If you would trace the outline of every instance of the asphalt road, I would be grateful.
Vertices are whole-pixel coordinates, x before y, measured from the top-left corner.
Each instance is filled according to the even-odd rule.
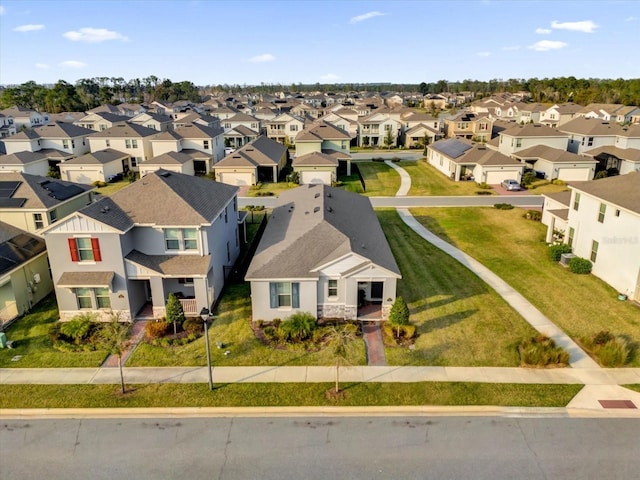
[[[353,152],[349,153],[354,161],[365,160],[369,161],[373,158],[381,158],[388,159],[399,158],[402,160],[418,160],[424,157],[422,149],[417,149],[415,150],[389,150],[391,151],[382,150],[370,151],[361,153]]]
[[[377,208],[392,207],[404,207],[408,208],[421,207],[455,207],[478,206],[491,206],[497,203],[508,203],[515,206],[526,207],[542,207],[545,199],[539,195],[496,195],[494,196],[430,196],[414,197],[410,196],[404,197],[371,197],[370,199],[373,206]],[[276,205],[277,199],[274,197],[239,197],[238,204],[241,208],[247,205],[261,205],[271,209]]]
[[[136,419],[2,420],[0,427],[0,478],[5,479],[155,479],[397,479],[569,479],[573,480],[637,478],[640,467],[640,419],[516,418],[490,417],[310,417],[306,418],[212,418]]]

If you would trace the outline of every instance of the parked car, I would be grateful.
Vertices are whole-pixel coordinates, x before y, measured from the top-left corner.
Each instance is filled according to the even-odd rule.
[[[225,149],[225,156],[235,152],[236,150],[235,148],[227,147]]]
[[[123,178],[123,174],[121,173],[116,173],[118,174],[109,175],[107,178],[107,182],[110,183],[111,183],[122,180]]]
[[[519,182],[517,180],[513,179],[506,179],[501,182],[501,186],[507,190],[510,191],[518,191],[522,189]]]

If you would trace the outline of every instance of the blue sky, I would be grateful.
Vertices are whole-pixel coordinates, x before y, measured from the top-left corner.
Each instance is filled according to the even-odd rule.
[[[131,78],[153,75],[175,81],[189,80],[198,85],[281,83],[356,83],[375,82],[416,83],[446,80],[572,76],[580,78],[640,78],[640,2],[636,0],[607,2],[591,0],[576,2],[475,0],[471,1],[255,1],[163,1],[141,0],[32,1],[0,0],[0,84],[22,83],[29,80],[43,83],[101,76]]]

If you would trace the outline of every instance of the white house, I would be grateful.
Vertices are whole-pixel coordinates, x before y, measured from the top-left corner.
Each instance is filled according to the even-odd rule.
[[[61,178],[68,181],[85,184],[91,184],[97,181],[103,182],[107,182],[111,176],[123,173],[129,165],[130,155],[110,148],[106,149],[86,154],[63,162],[59,166]]]
[[[505,155],[510,155],[516,152],[538,145],[544,145],[553,148],[563,150],[567,150],[567,134],[542,124],[527,124],[523,125],[515,125],[511,128],[507,128],[499,133],[498,150]]]
[[[585,181],[593,179],[598,162],[591,157],[577,154],[543,145],[538,145],[514,152],[512,157],[526,163],[528,167],[540,172],[544,172],[546,179],[550,180],[559,179],[565,181]]]
[[[159,134],[155,130],[134,124],[127,123],[125,124],[118,124],[105,130],[93,133],[89,138],[89,143],[91,152],[95,152],[111,148],[129,155],[129,162],[128,169],[138,172],[138,164],[143,161],[153,156],[150,141],[153,135]]]

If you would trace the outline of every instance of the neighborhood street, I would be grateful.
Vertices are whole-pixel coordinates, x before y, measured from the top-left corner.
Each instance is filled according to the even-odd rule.
[[[639,420],[620,419],[523,418],[478,417],[397,416],[393,417],[175,418],[5,420],[0,427],[0,478],[29,479],[43,478],[88,479],[136,478],[140,480],[169,478],[266,479],[296,478],[301,479],[400,478],[547,479],[573,479],[634,478],[640,468]]]

